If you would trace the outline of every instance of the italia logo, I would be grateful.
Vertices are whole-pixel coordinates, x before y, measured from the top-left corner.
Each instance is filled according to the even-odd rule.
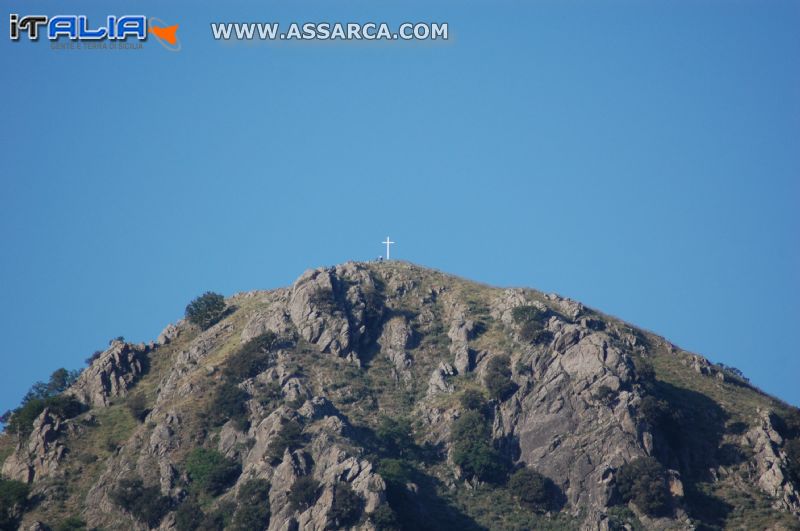
[[[155,17],[148,18],[143,15],[125,15],[121,16],[109,15],[103,25],[91,25],[86,15],[60,15],[49,17],[45,15],[35,15],[21,16],[17,14],[10,14],[9,32],[11,41],[18,41],[23,33],[27,34],[28,40],[38,41],[41,34],[51,41],[67,38],[74,41],[123,41],[129,39],[146,42],[150,33],[168,50],[177,51],[181,50],[181,44],[177,36],[178,25],[167,25]]]

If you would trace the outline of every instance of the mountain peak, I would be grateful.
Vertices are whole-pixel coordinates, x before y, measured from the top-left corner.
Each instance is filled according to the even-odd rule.
[[[169,325],[151,345],[115,342],[92,362],[68,390],[45,404],[26,425],[0,437],[4,476],[27,484],[41,501],[34,507],[17,507],[8,514],[25,526],[57,524],[67,511],[94,527],[284,529],[501,529],[562,528],[601,529],[642,526],[653,529],[795,527],[800,517],[798,489],[800,413],[752,387],[739,372],[678,348],[664,339],[558,295],[519,288],[494,288],[404,261],[347,262],[305,271],[290,287],[237,294],[222,302],[210,295],[206,307],[220,311],[204,330],[186,319]]]

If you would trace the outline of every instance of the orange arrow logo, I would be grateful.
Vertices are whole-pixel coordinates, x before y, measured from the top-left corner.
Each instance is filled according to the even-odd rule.
[[[174,25],[166,27],[150,26],[149,32],[153,34],[157,37],[165,41],[171,45],[175,45],[177,41],[176,32],[179,26],[177,25]]]

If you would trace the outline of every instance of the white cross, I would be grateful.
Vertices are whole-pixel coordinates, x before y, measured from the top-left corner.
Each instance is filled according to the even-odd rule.
[[[395,244],[396,242],[391,241],[388,235],[386,241],[382,242],[382,243],[386,245],[386,259],[389,260],[390,258],[390,246],[391,244]]]

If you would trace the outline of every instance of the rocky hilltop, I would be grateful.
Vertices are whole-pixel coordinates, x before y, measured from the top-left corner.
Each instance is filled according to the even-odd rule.
[[[241,293],[224,300],[225,312],[205,330],[185,320],[167,326],[155,342],[135,345],[116,340],[90,364],[59,398],[81,407],[46,406],[30,424],[0,437],[3,478],[28,484],[27,502],[3,509],[23,529],[91,528],[104,529],[224,529],[314,530],[337,529],[800,529],[799,471],[800,412],[752,387],[741,373],[682,350],[662,338],[560,296],[527,289],[495,289],[405,262],[349,263],[307,271],[289,288]]]

